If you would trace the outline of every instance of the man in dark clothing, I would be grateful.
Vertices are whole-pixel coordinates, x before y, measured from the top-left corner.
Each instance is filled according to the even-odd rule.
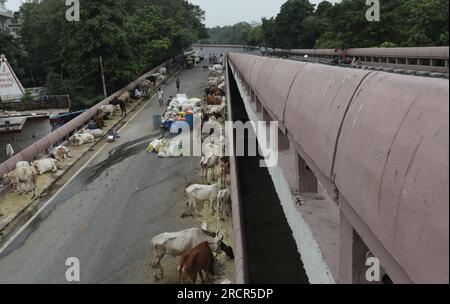
[[[181,82],[179,78],[180,77],[177,77],[176,84],[177,90],[179,94],[180,92],[180,86]]]

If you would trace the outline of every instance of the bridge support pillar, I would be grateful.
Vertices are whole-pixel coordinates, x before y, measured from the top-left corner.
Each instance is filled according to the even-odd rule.
[[[258,98],[257,96],[255,99],[256,107],[256,111],[259,113],[261,113],[263,109],[262,105],[259,99]]]
[[[314,174],[303,158],[298,154],[297,153],[296,162],[296,168],[298,168],[298,178],[299,192],[302,193],[317,193],[318,191],[318,182]]]
[[[370,268],[366,265],[366,261],[369,255],[368,254],[370,251],[364,242],[354,229],[341,210],[340,213],[339,258],[339,284],[364,284],[373,283],[366,280],[366,272]]]

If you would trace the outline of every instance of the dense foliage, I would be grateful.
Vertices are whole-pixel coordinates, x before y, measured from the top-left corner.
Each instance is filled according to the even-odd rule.
[[[448,0],[397,0],[381,1],[380,22],[367,22],[366,17],[367,6],[365,0],[343,0],[334,4],[324,1],[315,6],[307,0],[288,0],[282,6],[278,15],[269,19],[263,18],[261,26],[254,28],[244,22],[231,27],[215,28],[209,29],[209,43],[223,43],[264,45],[269,47],[288,48],[336,48],[394,46],[410,47],[419,46],[437,46],[448,45]]]
[[[216,27],[208,29],[208,38],[201,41],[202,42],[214,44],[242,44],[245,39],[246,33],[251,30],[251,25],[245,22],[241,22],[236,24],[232,26]]]
[[[13,41],[8,37],[0,36],[0,52],[5,53],[26,86],[46,86],[51,94],[69,94],[78,106],[86,106],[98,100],[102,93],[99,59],[102,55],[108,92],[114,92],[161,62],[178,54],[193,42],[206,37],[207,32],[203,24],[204,12],[198,7],[184,0],[101,0],[81,1],[80,6],[80,22],[68,22],[65,17],[67,8],[64,0],[44,0],[40,4],[25,2],[21,8],[24,19],[21,40]]]
[[[262,30],[260,26],[253,26],[248,23],[244,22],[240,22],[232,26],[216,27],[208,29],[208,38],[200,41],[200,43],[219,44],[228,44],[235,45],[242,44],[255,45],[260,44],[263,38],[263,34]]]

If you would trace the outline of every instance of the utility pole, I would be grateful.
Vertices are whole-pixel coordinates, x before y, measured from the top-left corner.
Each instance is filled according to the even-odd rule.
[[[103,64],[102,56],[100,56],[100,66],[101,70],[102,80],[103,87],[104,97],[107,98],[107,92],[105,80]]]

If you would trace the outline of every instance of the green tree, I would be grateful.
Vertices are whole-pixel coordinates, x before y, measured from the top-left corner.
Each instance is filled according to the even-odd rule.
[[[255,46],[259,46],[262,44],[263,40],[263,34],[261,26],[254,26],[256,27],[252,27],[245,32],[243,37],[245,44]]]
[[[291,49],[289,48],[311,48],[315,42],[315,36],[308,32],[311,28],[310,24],[311,20],[307,20],[307,18],[313,15],[315,7],[307,0],[287,0],[281,7],[280,13],[277,15],[274,26],[274,34],[276,47]]]
[[[23,50],[21,45],[20,40],[14,38],[10,35],[2,32],[0,32],[0,55],[4,54],[13,68],[15,73],[19,78],[23,78],[25,76],[25,72],[23,64],[26,54]]]
[[[65,18],[66,7],[64,0],[46,0],[41,3],[24,3],[21,8],[25,19],[22,32],[24,47],[28,55],[28,68],[32,70],[39,85],[53,85],[61,81],[76,104],[87,105],[103,93],[99,68],[99,57],[103,58],[105,75],[108,92],[113,92],[127,84],[159,63],[180,53],[193,42],[206,36],[206,29],[203,24],[204,12],[197,6],[183,0],[94,0],[82,2],[79,22],[67,22]]]
[[[245,22],[241,22],[232,26],[216,27],[208,29],[208,35],[209,37],[207,41],[212,44],[231,44],[238,45],[247,43],[247,38],[248,32],[252,29],[251,25]]]
[[[266,18],[262,18],[262,23],[261,27],[263,38],[263,44],[268,47],[273,46],[276,44],[275,34],[274,32],[275,18],[271,17],[273,18],[268,19]]]

